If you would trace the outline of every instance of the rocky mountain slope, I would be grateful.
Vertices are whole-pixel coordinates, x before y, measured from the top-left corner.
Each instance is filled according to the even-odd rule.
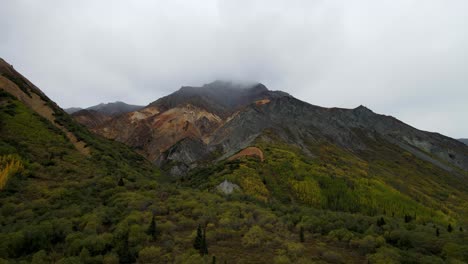
[[[94,125],[88,125],[94,132],[129,145],[157,164],[174,164],[174,174],[184,174],[191,167],[208,159],[224,159],[247,147],[266,130],[272,130],[286,142],[299,146],[305,153],[309,152],[308,143],[328,142],[354,152],[365,151],[373,141],[384,140],[405,150],[448,171],[468,171],[468,148],[458,141],[438,134],[418,130],[392,117],[376,114],[362,105],[354,109],[326,108],[310,105],[283,92],[269,91],[263,84],[241,85],[218,81],[200,87],[183,87],[175,93],[157,100],[141,110],[131,112]]]

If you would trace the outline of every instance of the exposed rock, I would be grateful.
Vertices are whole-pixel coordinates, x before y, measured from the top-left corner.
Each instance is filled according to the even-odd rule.
[[[259,148],[255,147],[249,147],[242,150],[238,153],[230,157],[228,160],[231,160],[238,159],[245,156],[253,156],[259,158],[263,163],[264,157],[263,153]]]
[[[225,194],[230,194],[232,193],[236,190],[240,190],[240,187],[236,184],[230,182],[226,180],[225,180],[217,186],[217,190]]]

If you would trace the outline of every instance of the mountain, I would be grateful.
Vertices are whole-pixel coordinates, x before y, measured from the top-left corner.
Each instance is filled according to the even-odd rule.
[[[106,122],[112,119],[112,116],[98,111],[94,110],[83,109],[72,114],[71,115],[77,122],[89,128],[93,128],[98,127],[102,125]]]
[[[113,117],[91,130],[111,132],[124,139],[131,131],[142,148],[133,148],[151,158],[151,144],[160,150],[151,162],[121,143],[92,133],[62,110],[41,91],[4,61],[0,59],[0,263],[352,263],[462,263],[468,261],[468,206],[468,189],[462,154],[467,146],[440,135],[417,130],[391,117],[378,115],[363,106],[353,109],[328,109],[310,105],[281,92],[270,91],[260,84],[242,85],[220,82],[199,87],[184,88],[139,110]],[[178,177],[167,174],[178,170]],[[226,92],[221,97],[217,87]]]
[[[66,113],[71,114],[72,114],[81,110],[83,109],[79,107],[73,107],[69,108],[63,109]]]
[[[457,139],[460,141],[467,145],[468,145],[468,139],[464,138],[460,139]]]
[[[118,102],[108,103],[103,103],[93,106],[86,108],[86,110],[91,110],[103,114],[110,116],[114,116],[129,112],[136,111],[142,108],[143,108],[143,106],[133,105],[127,104],[123,102],[117,101]]]
[[[422,218],[431,216],[427,207],[444,202],[434,198],[434,193],[447,189],[463,197],[468,189],[466,182],[468,175],[468,147],[460,142],[439,134],[418,130],[393,117],[377,114],[362,105],[354,109],[326,108],[315,106],[299,100],[283,92],[269,90],[262,84],[239,85],[231,82],[217,81],[200,87],[183,87],[179,90],[150,104],[145,108],[116,117],[91,130],[96,133],[130,146],[177,179],[192,187],[204,189],[215,188],[227,178],[244,192],[260,200],[302,201],[316,207],[332,208],[339,211],[364,212],[368,214],[386,207],[395,214],[405,214],[406,206],[396,208],[386,203],[384,197],[397,190],[394,202],[404,204],[406,199],[419,200],[423,197],[431,197],[424,206],[417,206]],[[361,199],[354,190],[347,194],[346,187],[339,187],[340,184],[353,186],[351,190],[362,189]],[[463,199],[456,199],[455,206],[447,211],[458,211],[463,205]],[[375,179],[365,185],[359,180],[364,177]],[[260,163],[244,160],[244,157],[260,158]],[[374,188],[383,190],[380,194],[370,194]],[[373,205],[360,201],[366,195]],[[430,181],[428,185],[421,182]]]
[[[160,158],[162,154],[175,144],[184,139],[192,140],[196,148],[205,154],[207,144],[215,131],[228,121],[236,113],[244,107],[252,102],[260,104],[277,97],[288,96],[284,93],[268,91],[265,86],[258,84],[244,87],[231,83],[218,81],[201,87],[183,87],[175,93],[160,99],[150,104],[145,108],[116,117],[102,125],[98,127],[91,127],[93,131],[106,137],[123,142],[133,147],[151,160],[155,162]]]
[[[75,107],[71,108],[65,109],[65,112],[72,115],[76,121],[90,128],[97,127],[116,116],[141,109],[144,106],[131,105],[117,101],[119,102],[108,103],[106,104],[102,103],[98,105],[92,106],[85,109]]]
[[[140,106],[127,104],[123,102],[117,101],[118,102],[107,103],[103,103],[93,106],[84,109],[79,107],[73,107],[64,109],[64,111],[68,113],[69,114],[73,114],[82,110],[85,110],[94,111],[101,114],[109,116],[114,116],[129,112],[136,111],[144,107]]]
[[[189,168],[212,157],[214,153],[218,154],[218,159],[224,159],[249,146],[267,130],[271,130],[284,141],[299,146],[304,152],[311,152],[307,145],[311,143],[327,142],[354,152],[364,151],[381,140],[396,146],[447,171],[468,171],[468,150],[466,146],[455,140],[436,133],[431,133],[418,130],[392,117],[377,114],[363,106],[353,109],[325,108],[312,105],[299,100],[283,92],[269,90],[262,84],[242,85],[226,82],[217,81],[200,87],[184,87],[170,95],[160,99],[139,110],[119,116],[98,126],[90,126],[94,132],[129,145],[157,164],[163,165],[168,163],[177,164],[173,172],[180,175],[185,174]]]

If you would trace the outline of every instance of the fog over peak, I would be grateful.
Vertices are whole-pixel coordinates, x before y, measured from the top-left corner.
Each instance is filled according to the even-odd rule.
[[[145,105],[184,86],[202,86],[215,80],[252,80],[264,84],[269,90],[282,90],[302,100],[321,106],[354,108],[362,104],[376,112],[392,115],[420,129],[435,131],[454,137],[467,137],[468,89],[468,20],[466,13],[468,2],[461,0],[394,1],[296,0],[291,1],[229,0],[184,1],[180,0],[142,1],[109,0],[103,1],[4,0],[0,12],[0,55],[63,107],[94,105],[104,102],[123,101],[130,104]]]

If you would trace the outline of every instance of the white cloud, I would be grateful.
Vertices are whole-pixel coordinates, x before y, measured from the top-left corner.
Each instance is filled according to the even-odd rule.
[[[380,113],[393,115],[419,128],[458,137],[468,137],[468,125],[466,121],[468,89],[468,18],[465,14],[468,2],[463,0],[403,0],[381,1],[296,0],[288,1],[271,0],[145,1],[110,1],[5,0],[0,11],[0,55],[14,65],[62,106],[85,106],[107,101],[121,100],[131,103],[146,104],[185,85],[199,85],[217,79],[232,79],[263,82],[271,89],[286,91],[309,103],[326,106],[353,107],[363,104]]]

